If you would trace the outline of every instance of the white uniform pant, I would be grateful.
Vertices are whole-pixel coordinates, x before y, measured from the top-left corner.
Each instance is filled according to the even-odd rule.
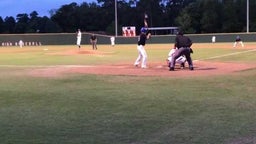
[[[146,68],[147,58],[147,54],[145,50],[143,45],[139,45],[137,46],[138,54],[139,54],[134,64],[135,65],[139,65],[141,61],[141,68]]]
[[[244,47],[244,45],[242,41],[237,41],[239,42],[235,42],[233,45],[233,47],[236,47],[238,43],[243,47]]]
[[[181,64],[186,62],[186,57],[184,56],[180,56],[180,57],[176,59],[176,63]],[[167,58],[169,62],[170,64],[172,60],[172,56],[171,56]]]
[[[110,39],[112,47],[113,46],[115,45],[115,37],[111,37]]]
[[[77,38],[77,45],[80,46],[81,42],[81,38]]]

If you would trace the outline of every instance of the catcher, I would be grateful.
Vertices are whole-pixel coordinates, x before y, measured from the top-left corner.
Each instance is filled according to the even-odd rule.
[[[173,58],[174,54],[177,50],[176,46],[175,48],[171,49],[169,53],[168,54],[168,58],[166,60],[168,67],[170,67],[172,60],[172,56]],[[183,55],[182,55],[176,59],[176,63],[180,64],[180,68],[183,69],[185,68],[186,57]]]

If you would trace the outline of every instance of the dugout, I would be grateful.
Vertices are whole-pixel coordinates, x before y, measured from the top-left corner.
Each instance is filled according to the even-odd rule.
[[[0,37],[0,43],[2,47],[4,42],[5,43],[12,43],[12,45],[15,45],[20,39],[24,42],[39,42],[43,45],[76,45],[76,33],[64,33],[46,34],[42,34],[36,33],[38,34],[1,34]],[[215,33],[213,34],[185,34],[185,35],[190,37],[194,44],[195,43],[210,43],[213,36],[217,37],[216,38],[216,43],[221,42],[234,42],[237,35],[239,35],[241,38],[243,42],[256,42],[256,33]],[[151,39],[146,43],[158,44],[156,43],[173,43],[176,35],[172,34],[168,35],[152,35]],[[138,39],[138,36],[132,37],[128,37],[118,36],[115,40],[116,45],[117,44],[136,44]],[[98,40],[97,44],[110,44],[110,36],[96,34]],[[83,45],[90,44],[90,39],[91,33],[82,33],[82,39],[81,44]]]

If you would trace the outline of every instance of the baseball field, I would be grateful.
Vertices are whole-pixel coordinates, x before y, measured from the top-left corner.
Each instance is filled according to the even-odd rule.
[[[245,47],[239,47],[233,48],[233,43],[205,43],[192,45],[194,52],[192,56],[194,64],[194,71],[188,70],[187,65],[185,69],[181,69],[177,66],[174,71],[168,71],[166,59],[172,44],[149,44],[145,46],[148,56],[148,69],[143,69],[132,66],[137,56],[136,45],[116,45],[112,47],[108,45],[98,45],[98,50],[92,50],[91,45],[83,45],[80,52],[75,45],[63,46],[31,46],[21,48],[17,47],[0,47],[0,144],[233,144],[256,143],[256,49],[256,43],[245,43]]]

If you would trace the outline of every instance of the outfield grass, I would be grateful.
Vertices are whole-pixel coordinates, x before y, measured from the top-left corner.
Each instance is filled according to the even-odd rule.
[[[50,55],[50,53],[74,49],[74,46],[47,46],[48,51],[44,51],[44,47],[29,48],[24,50],[6,48],[0,49],[0,144],[18,143],[23,144],[136,144],[225,144],[238,142],[245,143],[253,143],[256,133],[255,116],[256,106],[256,88],[255,77],[256,69],[247,70],[234,75],[224,75],[208,77],[189,77],[183,78],[167,77],[107,76],[76,74],[71,74],[64,77],[58,77],[42,78],[19,74],[20,71],[26,70],[28,66],[51,65],[93,65],[125,61],[133,63],[137,55],[136,45],[123,45],[112,48],[103,45],[99,47],[101,52],[112,52],[112,54],[100,57],[92,55]],[[247,51],[246,49],[223,49],[222,46],[226,44],[209,47],[206,43],[205,48],[201,45],[194,49],[193,59],[204,59],[220,55],[225,55],[236,52]],[[169,50],[168,45],[148,45],[149,62],[164,60]],[[247,63],[254,63],[256,51],[213,59],[207,61],[231,61]],[[89,50],[90,46],[84,48]]]

